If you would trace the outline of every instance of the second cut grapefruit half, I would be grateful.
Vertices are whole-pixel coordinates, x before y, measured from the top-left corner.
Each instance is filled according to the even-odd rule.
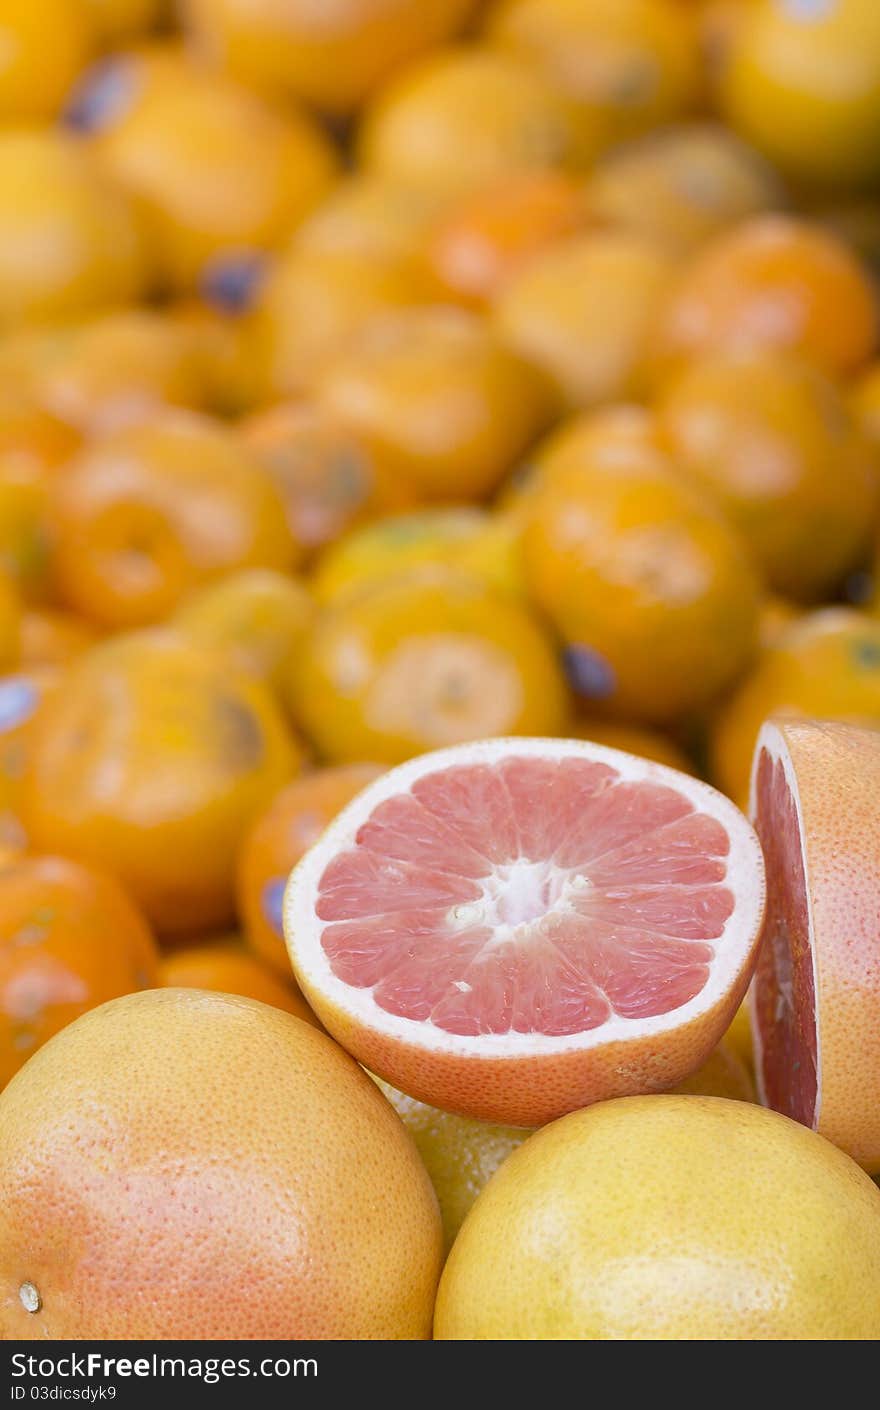
[[[421,755],[379,778],[348,805],[294,871],[285,896],[285,933],[297,978],[329,1032],[369,1069],[420,1101],[494,1122],[534,1127],[599,1099],[671,1088],[703,1062],[729,1024],[748,985],[764,911],[764,873],[760,846],[747,820],[731,802],[704,783],[662,765],[593,743],[573,740],[496,739]]]
[[[766,858],[768,897],[763,936],[750,997],[758,1090],[763,1103],[814,1129],[848,1153],[870,1173],[880,1173],[880,779],[880,732],[841,722],[781,718],[764,724],[755,752],[752,781],[752,813]]]

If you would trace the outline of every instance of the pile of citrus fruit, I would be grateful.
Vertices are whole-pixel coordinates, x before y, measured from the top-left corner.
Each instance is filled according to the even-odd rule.
[[[880,1339],[880,954],[880,4],[863,0],[4,0],[0,19],[0,1337],[12,1339]]]

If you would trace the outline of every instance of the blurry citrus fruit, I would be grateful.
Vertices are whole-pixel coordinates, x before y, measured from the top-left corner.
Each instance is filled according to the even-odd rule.
[[[430,567],[394,575],[341,598],[318,614],[292,682],[293,712],[323,757],[335,763],[371,759],[392,764],[433,747],[498,734],[557,734],[565,726],[568,704],[564,680],[548,635],[527,607],[489,589],[458,570]]]
[[[803,608],[784,598],[772,594],[766,596],[762,602],[759,623],[759,644],[762,649],[775,646],[787,630],[800,616],[805,615]]]
[[[835,383],[819,370],[782,353],[700,359],[665,387],[659,406],[659,426],[673,461],[711,497],[740,530],[771,590],[792,598],[813,601],[831,597],[850,571],[860,566],[871,546],[880,495],[880,453],[862,437]]]
[[[153,986],[158,982],[158,958],[149,925],[119,884],[109,876],[58,857],[26,856],[0,866],[0,1089],[40,1046],[85,1011],[118,996]]]
[[[165,17],[169,7],[168,0],[85,0],[85,7],[90,15],[99,37],[106,46],[116,46],[154,30]]]
[[[700,88],[698,29],[690,7],[675,0],[503,0],[491,14],[488,35],[497,44],[535,65],[555,86],[578,104],[603,147],[670,121],[693,107]]]
[[[767,861],[767,913],[752,995],[756,1069],[763,1102],[825,1135],[872,1173],[880,1173],[880,1053],[876,1041],[880,999],[880,936],[876,925],[880,887],[876,839],[880,818],[880,733],[840,723],[791,720],[765,726],[758,741],[753,771],[752,811]]]
[[[588,709],[656,725],[676,721],[712,702],[742,674],[757,644],[759,588],[743,544],[722,518],[691,489],[658,453],[652,460],[637,447],[606,463],[593,454],[591,422],[575,420],[559,430],[539,455],[540,482],[526,509],[523,547],[526,584],[566,642],[568,677]]]
[[[652,328],[672,285],[676,264],[661,245],[626,231],[596,231],[565,241],[541,254],[505,286],[495,306],[495,325],[504,342],[544,371],[565,408],[581,408],[638,395],[645,387],[645,364]]]
[[[64,602],[90,620],[113,628],[163,621],[192,589],[233,570],[258,567],[286,570],[294,564],[297,550],[286,524],[281,497],[259,463],[221,423],[189,413],[168,411],[91,443],[68,468],[58,490],[54,519],[57,542],[54,557],[56,578]]]
[[[87,434],[102,433],[145,418],[166,404],[195,408],[207,404],[207,379],[202,370],[196,340],[187,328],[157,310],[133,308],[108,314],[64,330],[56,330],[45,338],[42,358],[35,346],[31,385],[32,394],[57,417]]]
[[[245,443],[266,468],[284,500],[290,530],[300,550],[308,558],[339,539],[352,526],[388,510],[404,507],[414,501],[416,490],[402,482],[375,447],[370,446],[333,417],[309,404],[293,402],[278,404],[248,418],[240,427]]]
[[[187,598],[175,616],[174,625],[189,639],[224,656],[238,669],[254,675],[274,688],[279,687],[296,660],[313,615],[314,606],[309,593],[302,583],[292,577],[270,569],[250,569],[231,574],[202,588]]]
[[[49,607],[33,607],[24,612],[21,621],[21,663],[26,667],[61,666],[80,655],[96,641],[97,635],[95,628],[77,615]]]
[[[597,139],[590,122],[550,79],[542,77],[534,66],[498,51],[474,46],[436,53],[390,82],[369,107],[359,133],[359,159],[369,171],[453,194],[470,192],[489,183],[534,170],[585,171],[597,152]]]
[[[876,349],[878,338],[877,292],[867,270],[846,246],[819,225],[784,215],[759,215],[718,236],[699,252],[685,271],[660,321],[658,351],[661,362],[685,361],[716,353],[776,349],[800,353],[834,375],[856,371]]]
[[[74,140],[49,130],[6,129],[0,133],[0,328],[31,320],[69,319],[134,300],[142,291],[146,282],[145,253],[138,224],[128,199]]]
[[[773,646],[763,651],[751,672],[719,710],[710,731],[712,775],[717,784],[743,806],[747,804],[752,755],[762,722],[774,715],[812,716],[862,723],[880,722],[880,621],[848,608],[828,608],[801,616],[778,635]]]
[[[593,217],[663,243],[673,250],[687,253],[740,220],[782,204],[780,184],[771,167],[758,154],[720,125],[697,122],[663,129],[613,151],[598,164],[584,193]]]
[[[864,431],[875,444],[880,445],[880,362],[874,361],[868,366],[857,380],[853,389],[852,404],[856,416]]]
[[[261,814],[243,840],[237,863],[237,903],[247,942],[261,960],[292,981],[291,965],[284,942],[282,909],[283,895],[291,870],[339,812],[358,792],[382,772],[377,765],[357,763],[346,766],[313,770],[286,786]]]
[[[869,1180],[841,1151],[782,1116],[745,1103],[689,1096],[662,1096],[605,1103],[571,1115],[535,1135],[506,1162],[473,1209],[443,1273],[434,1328],[437,1339],[588,1340],[873,1340],[880,1330],[880,1196]]]
[[[81,443],[81,436],[77,430],[39,404],[36,380],[32,378],[32,369],[44,359],[36,347],[26,351],[21,348],[22,360],[15,346],[19,341],[15,334],[0,343],[0,374],[6,384],[0,405],[0,468],[4,471],[24,470],[51,471],[64,464]],[[28,335],[23,335],[22,344],[29,341]]]
[[[440,1206],[446,1250],[451,1248],[465,1218],[479,1194],[506,1158],[531,1135],[528,1129],[491,1124],[430,1106],[400,1092],[380,1079],[376,1079],[381,1090],[397,1112],[413,1139],[434,1187]]]
[[[159,982],[162,986],[205,990],[241,996],[271,1005],[317,1026],[317,1021],[291,979],[286,985],[280,977],[258,959],[233,943],[219,941],[177,950],[162,957],[159,967]]]
[[[192,349],[198,371],[199,393],[198,405],[225,417],[238,417],[250,411],[265,397],[265,370],[260,364],[259,340],[251,319],[242,310],[221,307],[199,296],[185,299],[168,308],[169,317],[181,327]]]
[[[587,205],[580,183],[558,171],[537,171],[519,175],[453,202],[441,215],[427,242],[427,258],[441,288],[452,298],[479,304],[495,298],[512,277],[547,247],[577,232],[587,223]]]
[[[370,259],[349,252],[300,250],[294,246],[273,268],[261,291],[250,320],[254,352],[260,370],[261,402],[309,393],[330,361],[349,347],[361,330],[381,315],[425,301],[426,291],[425,278],[408,260]]]
[[[138,201],[147,218],[153,262],[164,284],[174,290],[219,289],[221,298],[229,285],[247,275],[254,255],[277,244],[324,196],[336,176],[336,158],[329,140],[308,116],[289,109],[279,113],[229,79],[206,72],[169,52],[114,56],[96,67],[79,88],[68,111],[71,124],[86,137],[97,158]]]
[[[425,241],[433,224],[447,204],[446,197],[422,185],[401,182],[357,170],[347,174],[297,229],[292,244],[294,250],[316,254],[346,256],[412,266],[413,272],[426,278]]]
[[[20,596],[14,584],[7,574],[0,569],[0,672],[7,670],[16,664],[20,656],[22,615]]]
[[[724,1042],[728,1049],[734,1053],[750,1073],[753,1068],[754,1060],[751,1027],[749,1012],[749,1002],[748,994],[742,1003],[725,1035]]]
[[[30,400],[27,390],[15,388],[14,380],[0,404],[0,567],[12,580],[28,601],[44,601],[50,589],[50,508],[52,497],[53,473],[79,445],[81,439],[76,432]],[[0,349],[0,379],[2,375],[3,353]]]
[[[442,1242],[436,1199],[411,1141],[377,1087],[330,1039],[295,1017],[247,999],[184,989],[162,989],[120,999],[77,1021],[42,1050],[0,1098],[4,1136],[0,1173],[5,1194],[0,1219],[0,1276],[8,1290],[0,1317],[2,1337],[44,1340],[47,1325],[60,1338],[183,1339],[428,1339]]]
[[[880,12],[873,0],[754,0],[734,33],[720,86],[728,119],[782,168],[801,180],[845,187],[869,183],[880,175]]]
[[[712,98],[716,103],[718,83],[725,70],[734,42],[747,19],[752,0],[684,0],[696,5],[701,49]]]
[[[827,228],[855,252],[876,277],[880,269],[880,208],[870,192],[843,194],[833,197],[810,201],[808,207],[811,217]]]
[[[63,687],[38,713],[25,792],[25,824],[37,847],[105,867],[125,883],[162,933],[174,935],[204,932],[232,919],[235,856],[248,825],[300,765],[300,753],[266,687],[221,659],[169,634],[148,633],[120,638],[94,648],[68,668]]]
[[[389,516],[352,531],[324,550],[311,581],[318,601],[331,602],[348,592],[410,568],[430,564],[453,566],[469,573],[491,587],[516,594],[521,588],[517,532],[512,517],[489,513],[473,505],[454,508],[434,508],[403,515]]]
[[[374,322],[328,367],[319,387],[319,404],[371,446],[394,473],[426,499],[451,501],[486,496],[499,482],[543,426],[546,415],[546,392],[540,375],[505,347],[478,315],[459,309],[437,307],[402,311]]]
[[[688,1077],[676,1084],[674,1090],[676,1094],[727,1098],[750,1103],[756,1101],[754,1084],[749,1069],[731,1044],[723,1038],[702,1065]]]
[[[674,741],[660,732],[640,727],[603,720],[581,719],[570,730],[572,738],[587,740],[651,760],[686,773],[695,773],[693,763]]]
[[[71,86],[91,56],[95,36],[81,0],[4,0],[0,16],[0,121],[7,123],[41,122],[56,116]]]
[[[757,840],[739,811],[706,784],[641,759],[578,740],[482,740],[422,756],[375,781],[345,809],[294,871],[285,898],[285,934],[298,981],[324,1024],[367,1067],[419,1100],[494,1122],[535,1126],[591,1101],[674,1085],[710,1055],[746,990],[764,910],[763,866]]]
[[[656,417],[651,409],[634,403],[612,403],[589,410],[578,417],[576,445],[578,460],[611,470],[619,465],[630,466],[641,464],[650,475],[658,465],[665,465]],[[529,507],[538,491],[554,473],[555,457],[544,456],[541,443],[514,471],[496,501],[502,516],[512,517],[522,527]]]
[[[198,53],[219,63],[251,85],[298,97],[332,114],[345,114],[357,107],[401,65],[454,34],[474,10],[475,0],[358,0],[317,8],[306,0],[190,0],[183,0],[183,11]]]
[[[27,839],[23,813],[25,780],[34,738],[36,716],[44,701],[58,689],[60,673],[50,667],[39,665],[0,675],[0,847],[25,848]]]

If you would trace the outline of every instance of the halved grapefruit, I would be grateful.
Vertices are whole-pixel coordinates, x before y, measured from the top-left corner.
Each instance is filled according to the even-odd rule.
[[[766,857],[768,892],[766,918],[751,997],[756,1073],[761,1101],[823,1134],[871,1172],[880,1172],[880,732],[840,723],[791,719],[765,724],[757,742],[752,775],[752,814]]]
[[[577,740],[497,739],[458,746],[417,757],[375,780],[343,811],[293,873],[285,898],[285,932],[296,975],[328,1030],[367,1067],[418,1100],[493,1122],[535,1126],[599,1099],[672,1087],[704,1061],[729,1023],[748,984],[764,910],[763,862],[756,837],[744,816],[716,790],[676,770],[609,748]]]

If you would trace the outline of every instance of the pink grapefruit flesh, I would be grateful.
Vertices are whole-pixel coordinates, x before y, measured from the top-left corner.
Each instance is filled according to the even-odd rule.
[[[756,826],[764,853],[769,886],[763,936],[756,969],[755,986],[756,1023],[762,1042],[765,1104],[810,1127],[815,1123],[818,1087],[814,967],[805,874],[796,801],[787,780],[782,759],[773,757],[765,746],[759,756],[756,781]]]
[[[763,870],[758,843],[742,814],[708,786],[660,765],[583,741],[501,740],[449,749],[411,761],[371,785],[348,807],[293,874],[284,908],[288,942],[297,975],[330,1031],[365,1064],[420,1101],[498,1122],[535,1126],[596,1099],[672,1087],[703,1062],[731,1020],[748,980],[763,909]]]
[[[873,1173],[880,1171],[880,779],[880,732],[840,723],[788,719],[763,726],[752,767],[752,816],[766,856],[767,907],[751,999],[757,1081],[761,1101],[825,1135]]]

